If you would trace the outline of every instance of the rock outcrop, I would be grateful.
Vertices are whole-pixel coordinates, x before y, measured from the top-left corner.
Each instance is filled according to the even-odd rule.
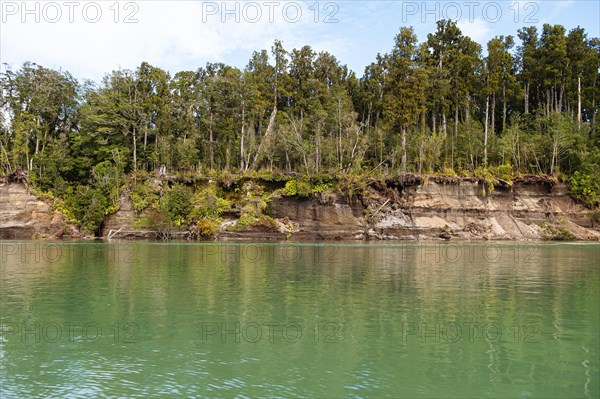
[[[389,179],[385,184],[371,184],[361,197],[348,198],[340,194],[321,198],[309,198],[274,196],[265,212],[276,222],[271,225],[264,225],[244,230],[233,228],[239,215],[234,212],[225,216],[216,239],[229,240],[417,240],[523,240],[568,239],[591,241],[600,241],[600,225],[593,226],[590,211],[569,197],[567,183],[556,183],[545,180],[516,180],[513,185],[502,185],[492,190],[483,182],[472,179],[432,179],[421,178],[399,183]],[[55,238],[74,233],[60,213],[51,211],[51,205],[31,195],[23,183],[0,184],[0,238]],[[127,194],[122,197],[120,210],[106,218],[102,230],[103,237],[126,239],[157,239],[156,231],[136,225],[136,216]],[[193,236],[186,231],[175,232],[172,238],[183,239]]]
[[[537,240],[549,238],[562,238],[555,235],[562,234],[566,238],[597,241],[600,237],[600,232],[593,228],[589,210],[577,203],[569,196],[567,183],[549,184],[545,182],[517,182],[511,187],[496,187],[492,192],[481,182],[460,180],[450,184],[431,182],[405,188],[399,194],[399,201],[393,202],[381,216],[377,217],[373,227],[367,234],[378,238],[407,239],[428,239],[435,238],[452,239],[527,240]],[[376,191],[372,196],[377,197]]]
[[[551,185],[546,182],[520,182],[511,187],[497,187],[492,191],[481,182],[463,179],[448,183],[420,182],[400,188],[393,185],[383,188],[368,188],[368,195],[351,203],[338,200],[331,204],[323,204],[316,199],[279,198],[274,200],[269,208],[270,215],[278,219],[287,218],[299,226],[291,236],[298,239],[349,239],[412,240],[452,239],[461,240],[522,240],[571,239],[589,241],[600,241],[600,232],[597,226],[593,226],[589,210],[577,203],[569,196],[567,183],[559,183]]]
[[[79,237],[79,232],[75,227],[67,223],[63,215],[58,211],[53,211],[50,202],[38,198],[32,194],[24,183],[0,183],[0,239],[33,239],[44,238],[53,239],[67,237]]]

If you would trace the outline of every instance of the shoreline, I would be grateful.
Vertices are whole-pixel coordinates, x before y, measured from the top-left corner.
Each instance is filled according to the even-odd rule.
[[[98,238],[83,234],[49,199],[35,196],[24,183],[17,182],[0,184],[0,239],[66,239],[143,241],[214,242],[270,242],[429,242],[524,242],[567,241],[600,242],[600,225],[592,220],[592,212],[570,197],[567,183],[552,181],[543,176],[519,180],[490,189],[486,182],[472,178],[408,178],[404,176],[369,182],[359,195],[350,196],[331,191],[308,195],[282,195],[282,188],[260,188],[260,194],[248,193],[250,200],[243,198],[229,201],[231,209],[224,211],[217,221],[212,237],[202,237],[195,229],[195,225],[170,230],[168,235],[160,237],[157,230],[140,227],[140,222],[149,216],[149,210],[136,211],[130,192],[125,191],[121,196],[119,208],[105,218]],[[147,182],[164,191],[176,183],[149,178]],[[248,204],[264,207],[244,219]],[[207,182],[192,189],[203,190],[215,183]],[[263,201],[261,206],[250,201]],[[249,180],[255,186],[261,186],[255,181]]]

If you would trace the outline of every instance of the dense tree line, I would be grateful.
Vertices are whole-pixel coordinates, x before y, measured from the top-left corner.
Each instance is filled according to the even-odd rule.
[[[589,38],[582,27],[566,31],[563,26],[546,24],[541,31],[534,27],[521,28],[515,36],[497,36],[488,42],[486,57],[480,45],[464,35],[453,21],[439,21],[436,30],[420,43],[411,28],[401,28],[389,53],[378,55],[360,78],[328,52],[317,53],[309,46],[287,51],[279,40],[269,50],[255,51],[244,70],[219,63],[210,63],[194,71],[181,71],[174,75],[144,62],[135,71],[119,70],[106,75],[100,83],[78,82],[69,73],[29,63],[1,75],[0,156],[3,175],[18,169],[28,170],[30,178],[40,188],[59,197],[75,193],[86,202],[100,191],[106,199],[105,207],[117,201],[123,175],[167,169],[169,173],[216,170],[245,171],[264,169],[313,175],[377,169],[381,173],[468,173],[501,165],[518,173],[600,176],[600,130],[597,122],[600,103],[600,39]]]

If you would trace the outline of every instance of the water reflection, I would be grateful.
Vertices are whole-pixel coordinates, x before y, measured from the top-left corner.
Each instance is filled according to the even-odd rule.
[[[430,244],[338,245],[255,244],[63,243],[60,257],[54,247],[37,257],[31,254],[31,243],[10,242],[2,248],[0,309],[3,331],[0,346],[3,397],[176,396],[205,396],[398,397],[598,397],[599,319],[599,247],[591,245]],[[55,325],[62,327],[60,340]]]

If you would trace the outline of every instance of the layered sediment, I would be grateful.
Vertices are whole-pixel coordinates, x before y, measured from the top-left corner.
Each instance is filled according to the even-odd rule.
[[[567,183],[557,183],[546,180],[516,180],[511,184],[500,185],[492,189],[484,182],[473,179],[433,179],[419,178],[408,181],[389,180],[369,185],[360,197],[350,197],[340,194],[312,198],[273,196],[265,213],[276,222],[272,227],[261,226],[239,229],[235,227],[239,215],[233,212],[224,215],[220,231],[215,238],[225,240],[441,240],[522,240],[571,239],[587,241],[600,241],[600,227],[594,226],[589,210],[569,196]],[[33,196],[22,183],[0,184],[0,238],[56,238],[76,234],[58,211],[53,211],[48,203]],[[101,232],[104,238],[135,239],[157,239],[155,230],[136,227],[136,216],[127,194],[122,197],[120,209],[105,220]],[[174,232],[174,238],[188,239],[188,231]]]

